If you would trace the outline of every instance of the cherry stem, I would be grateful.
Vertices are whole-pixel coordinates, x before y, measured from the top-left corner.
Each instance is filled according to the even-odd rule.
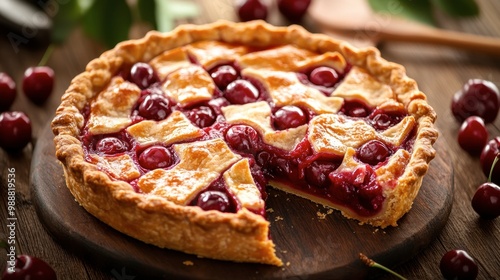
[[[498,153],[495,157],[495,158],[490,169],[488,180],[488,182],[491,182],[491,180],[494,168],[498,161],[499,161],[500,157],[500,153]]]
[[[47,62],[50,58],[52,54],[55,47],[55,45],[54,44],[50,44],[47,48],[43,56],[38,65],[39,66],[45,66]]]
[[[378,268],[383,270],[393,275],[402,280],[407,280],[406,278],[390,269],[376,262],[369,258],[365,255],[361,253],[359,253],[359,257],[362,262],[366,265],[370,267]]]

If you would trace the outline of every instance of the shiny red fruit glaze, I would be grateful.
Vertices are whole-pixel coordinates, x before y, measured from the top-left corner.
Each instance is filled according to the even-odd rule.
[[[489,141],[486,145],[481,153],[480,157],[480,161],[483,172],[487,178],[488,177],[492,166],[496,156],[500,154],[500,135]],[[494,166],[491,178],[491,182],[496,183],[494,184],[500,185],[500,161]]]
[[[44,103],[48,99],[51,94],[53,90],[54,84],[54,71],[50,67],[46,66],[29,67],[24,73],[22,87],[25,94],[32,102],[39,105]]]
[[[386,112],[376,109],[371,113],[369,117],[371,125],[376,129],[379,130],[385,130],[397,124],[406,116],[406,112]]]
[[[162,146],[152,146],[143,151],[140,155],[138,159],[140,165],[145,168],[151,170],[159,168],[166,168],[174,163],[174,159],[172,153],[166,148]]]
[[[335,85],[338,81],[339,80],[339,76],[337,72],[333,69],[329,67],[323,66],[322,67],[314,68],[316,69],[312,70],[309,76],[309,80],[314,84],[326,87],[331,87]]]
[[[349,100],[345,100],[343,105],[340,111],[346,115],[352,117],[366,117],[370,115],[370,109],[363,103],[359,101],[353,100],[347,101]]]
[[[100,139],[96,144],[96,150],[99,152],[110,155],[124,152],[128,150],[128,146],[126,143],[119,139],[115,137],[107,137]]]
[[[307,11],[310,4],[311,4],[311,0],[278,0],[278,8],[281,14],[290,21],[295,23],[300,21],[303,18]]]
[[[16,85],[12,78],[7,74],[2,72],[0,72],[0,113],[9,109],[13,103],[16,97]]]
[[[239,76],[237,70],[233,67],[229,65],[221,65],[210,71],[210,74],[215,83],[218,87],[219,89],[223,90],[232,82],[236,80]]]
[[[2,277],[3,280],[24,280],[28,279],[33,280],[56,280],[57,278],[55,271],[44,261],[36,257],[24,255],[21,255],[16,258],[14,271],[5,270]]]
[[[132,67],[130,71],[130,80],[142,89],[144,89],[150,86],[156,82],[158,81],[158,79],[155,73],[153,68],[148,64],[147,63],[139,62],[140,63],[135,63]]]
[[[227,130],[225,135],[225,139],[229,146],[234,149],[241,152],[246,153],[254,153],[260,142],[260,138],[256,130],[250,126],[242,125],[234,125]]]
[[[236,4],[236,8],[240,21],[248,21],[260,19],[265,20],[268,14],[268,7],[260,0],[239,0]]]
[[[464,85],[462,89],[453,96],[451,107],[453,114],[458,121],[463,122],[468,116],[478,116],[482,118],[486,124],[494,121],[498,113],[500,105],[500,93],[496,85],[489,81],[478,79],[471,79]]]
[[[479,155],[482,151],[486,144],[488,140],[489,134],[484,124],[483,120],[480,117],[472,116],[466,119],[463,123],[458,133],[458,142],[461,147],[466,151],[472,155]]]
[[[379,163],[384,161],[391,153],[388,147],[382,142],[378,140],[372,140],[367,142],[360,147],[357,152],[357,158],[361,160],[362,162],[367,163],[371,165],[375,165]]]
[[[224,96],[230,103],[235,104],[244,104],[254,102],[258,99],[259,95],[258,89],[250,82],[246,80],[241,80],[241,79],[233,82],[228,85],[224,94]]]
[[[216,116],[211,108],[207,106],[200,106],[195,108],[191,109],[187,112],[186,113],[189,120],[196,125],[201,128],[207,127],[211,125],[215,122]]]
[[[196,205],[206,211],[211,210],[217,210],[222,212],[226,212],[230,211],[231,204],[229,199],[227,195],[223,192],[219,191],[205,191],[199,195]]]
[[[329,174],[333,171],[339,166],[331,162],[327,161],[318,160],[313,162],[305,168],[305,178],[308,183],[314,186],[322,188],[327,188],[331,183],[329,179]]]
[[[32,134],[32,130],[31,121],[25,113],[16,111],[10,112],[4,112],[0,114],[0,147],[8,151],[14,152],[23,149],[31,140]]]
[[[138,112],[140,116],[144,117],[146,119],[154,120],[158,121],[166,118],[170,115],[171,111],[170,102],[165,96],[158,94],[154,94],[147,95],[143,97],[140,104],[138,108]]]
[[[470,280],[476,279],[478,272],[478,266],[469,254],[463,250],[452,250],[444,254],[440,262],[440,270],[442,274],[445,279]]]
[[[484,183],[477,189],[472,199],[471,204],[473,208],[482,218],[489,219],[493,219],[500,216],[500,187],[493,183]]]
[[[277,110],[274,114],[273,121],[274,125],[277,130],[283,130],[300,126],[307,123],[308,120],[306,115],[304,113],[299,107],[289,105],[281,108]]]

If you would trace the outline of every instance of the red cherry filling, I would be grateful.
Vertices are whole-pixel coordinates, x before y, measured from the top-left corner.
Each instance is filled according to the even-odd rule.
[[[139,164],[143,167],[151,170],[159,168],[166,168],[174,163],[174,159],[173,155],[166,147],[160,146],[153,146],[144,150],[140,155],[138,159]]]
[[[26,114],[22,112],[12,111],[14,112],[4,112],[0,114],[0,135],[2,135],[0,138],[0,147],[8,151],[14,152],[18,151],[22,149],[31,141],[32,133],[32,128],[30,120]]]
[[[188,110],[186,113],[186,115],[191,122],[201,128],[207,127],[211,125],[215,122],[216,118],[216,116],[211,108],[207,106],[201,106]]]
[[[354,100],[345,100],[343,105],[340,111],[341,112],[346,115],[352,117],[360,117],[358,118],[366,117],[371,114],[371,110],[367,105],[360,101]]]
[[[106,137],[101,139],[97,141],[96,146],[96,150],[99,152],[110,155],[113,154],[121,153],[127,151],[129,148],[127,143],[123,141],[118,138],[109,136],[111,137]]]
[[[227,130],[225,134],[225,139],[229,146],[235,150],[243,153],[247,153],[251,154],[255,152],[258,147],[260,142],[260,138],[258,132],[253,128],[249,126],[243,125],[234,125]]]
[[[228,212],[230,205],[229,199],[225,193],[218,191],[206,191],[201,193],[197,200],[196,205],[206,211],[211,210],[217,210],[223,212]]]
[[[283,130],[300,126],[307,123],[308,120],[307,117],[302,110],[298,107],[289,105],[290,106],[285,106],[277,110],[274,114],[273,121],[275,128],[279,130]]]
[[[158,94],[154,93],[152,94],[146,95],[142,97],[138,109],[138,114],[144,118],[147,119],[159,121],[164,119],[168,117],[171,112],[171,108],[169,99],[163,95]]]
[[[210,71],[210,74],[215,83],[218,87],[220,90],[224,90],[230,83],[236,80],[239,76],[239,74],[237,70],[233,67],[229,65],[222,65],[215,68]]]
[[[339,76],[337,72],[333,69],[329,67],[323,66],[316,68],[309,73],[309,80],[314,84],[326,87],[331,87],[335,85],[338,81],[339,80]]]
[[[381,162],[385,161],[385,160],[391,153],[390,149],[382,142],[378,140],[371,140],[362,145],[357,151],[357,158],[361,160],[362,162],[367,163],[371,165],[376,165]]]
[[[158,79],[156,75],[154,70],[149,64],[141,62],[139,62],[134,64],[130,70],[130,81],[134,83],[140,87],[142,89],[148,88],[150,86],[156,82],[158,82]]]
[[[370,123],[375,129],[380,130],[385,130],[393,126],[401,121],[406,115],[404,112],[385,112],[376,109],[369,115]]]
[[[318,160],[313,162],[305,168],[305,179],[310,185],[315,186],[321,188],[328,188],[331,183],[329,179],[329,174],[335,170],[339,166],[332,162],[324,160]]]
[[[367,165],[357,167],[354,171],[343,171],[330,173],[329,177],[332,182],[330,188],[330,192],[332,195],[332,199],[347,205],[359,214],[364,215],[369,215],[380,209],[384,199],[381,186],[377,184],[373,169]]]
[[[0,72],[0,112],[2,112],[9,109],[13,103],[16,97],[16,85],[12,78],[7,74],[6,73]]]
[[[227,87],[225,93],[224,91],[224,96],[230,103],[235,104],[244,104],[254,102],[259,98],[259,91],[250,81],[246,80],[239,79],[230,83]]]

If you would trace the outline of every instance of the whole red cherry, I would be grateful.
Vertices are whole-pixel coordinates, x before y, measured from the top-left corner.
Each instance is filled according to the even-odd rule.
[[[268,13],[268,9],[267,5],[260,0],[239,0],[236,4],[236,8],[239,18],[241,21],[262,20],[266,20]]]
[[[463,123],[458,133],[458,142],[461,147],[465,150],[472,155],[479,155],[488,141],[489,134],[482,119],[476,116],[471,116],[466,119]]]
[[[26,146],[31,140],[32,134],[32,130],[31,121],[25,113],[16,111],[10,112],[4,112],[0,114],[0,135],[2,135],[0,138],[0,147],[10,152],[15,152],[20,150]]]
[[[0,72],[0,113],[9,109],[13,103],[16,97],[16,85],[12,78],[7,74],[2,72]]]
[[[480,161],[483,172],[487,177],[489,177],[492,166],[495,159],[500,153],[500,136],[497,136],[489,141],[486,145],[481,153],[480,157]],[[500,164],[496,164],[491,172],[491,182],[496,183],[494,184],[500,185]]]
[[[469,279],[471,280],[476,279],[478,272],[478,266],[474,260],[466,251],[462,250],[452,250],[444,254],[440,262],[440,270],[442,274],[445,279],[462,279],[464,280]]]
[[[50,67],[46,66],[38,66],[36,67],[31,67],[25,70],[22,86],[25,94],[34,104],[41,105],[48,99],[51,94],[53,90],[54,82],[54,71]]]
[[[51,267],[51,266],[44,261],[36,257],[32,256],[25,255],[21,255],[16,257],[15,264],[13,269],[6,269],[3,274],[2,277],[3,280],[24,280],[28,279],[33,280],[56,280],[57,278],[55,271]]]
[[[307,11],[311,3],[311,0],[278,0],[277,2],[280,13],[291,22],[298,22],[303,18]]]
[[[500,105],[500,93],[496,85],[489,81],[478,79],[470,79],[463,87],[463,88],[454,94],[451,105],[452,113],[459,122],[463,122],[468,116],[478,116],[483,119],[485,123],[490,123],[494,121],[498,113]]]
[[[478,213],[482,218],[487,219],[494,219],[500,216],[500,187],[493,183],[488,182],[482,184],[476,191],[472,199],[471,204],[476,213]]]

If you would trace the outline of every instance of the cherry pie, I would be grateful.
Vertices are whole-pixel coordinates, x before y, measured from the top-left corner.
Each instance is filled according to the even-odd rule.
[[[403,66],[383,60],[376,48],[358,49],[324,35],[312,34],[297,26],[275,27],[260,21],[245,23],[218,22],[206,25],[184,25],[169,33],[150,32],[144,39],[123,42],[89,63],[85,71],[74,79],[63,97],[52,124],[57,157],[62,163],[68,188],[77,200],[87,211],[119,231],[150,244],[216,259],[282,265],[282,261],[276,256],[265,213],[266,189],[269,185],[341,211],[344,216],[378,227],[397,226],[397,222],[410,208],[435,152],[432,146],[438,134],[434,126],[436,115],[413,80],[407,77]]]

